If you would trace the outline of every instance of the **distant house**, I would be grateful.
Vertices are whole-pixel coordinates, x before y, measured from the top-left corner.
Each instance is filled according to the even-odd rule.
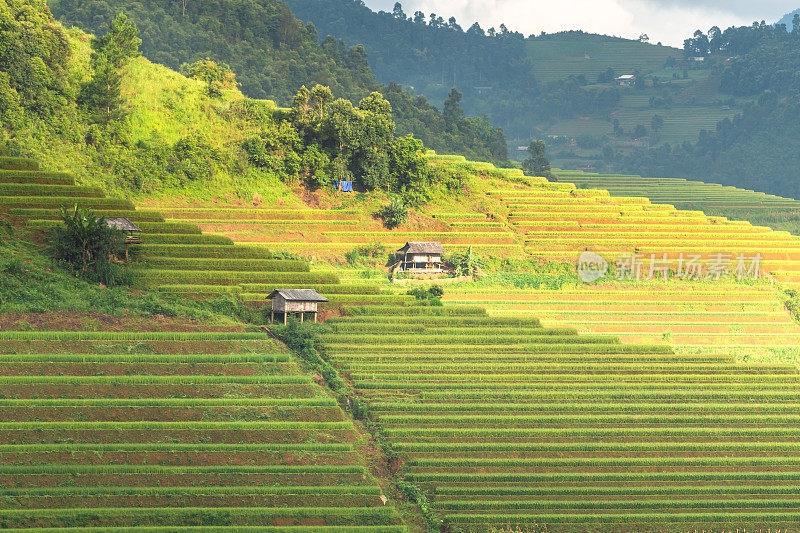
[[[328,302],[329,300],[319,294],[313,289],[275,289],[267,298],[272,300],[271,321],[274,321],[274,317],[275,313],[283,313],[284,324],[286,324],[289,313],[295,313],[299,315],[301,323],[303,321],[305,313],[313,313],[315,323],[317,322],[318,304],[321,302]]]
[[[617,85],[623,87],[631,87],[635,85],[636,81],[636,76],[632,74],[628,74],[626,75],[622,75],[616,78]]]
[[[399,268],[399,272],[420,273],[439,273],[443,271],[443,262],[442,257],[445,251],[441,243],[437,242],[407,242],[403,247],[396,252],[398,258]]]

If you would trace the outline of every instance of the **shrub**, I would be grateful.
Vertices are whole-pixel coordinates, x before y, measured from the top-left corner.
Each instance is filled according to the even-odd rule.
[[[110,286],[130,281],[118,263],[113,263],[113,258],[122,256],[125,251],[124,232],[109,227],[104,217],[97,217],[89,210],[76,205],[71,212],[64,207],[61,208],[61,214],[64,225],[56,227],[50,243],[50,251],[54,259],[69,266],[72,270],[87,279],[100,282]]]
[[[188,77],[202,81],[207,84],[206,90],[208,95],[213,98],[221,98],[223,90],[235,90],[238,86],[236,79],[235,74],[226,63],[218,63],[208,58],[189,64],[184,63],[180,68],[181,72]]]
[[[347,394],[347,387],[345,383],[338,375],[335,369],[317,353],[315,337],[326,328],[320,325],[301,324],[294,319],[284,326],[274,326],[272,330],[276,337],[282,341],[308,363],[311,367],[322,375],[329,387],[338,393]]]
[[[379,242],[374,242],[353,249],[345,253],[345,258],[350,265],[355,266],[361,263],[363,259],[373,259],[378,258],[386,254],[387,249],[386,246]]]
[[[429,305],[434,306],[442,306],[441,298],[444,293],[443,289],[438,285],[434,285],[426,289],[419,287],[410,290],[406,293],[414,296],[417,300],[425,302]]]
[[[376,215],[383,221],[383,225],[388,229],[393,229],[404,223],[408,217],[408,209],[404,201],[399,197],[393,197],[391,200],[389,205],[385,206],[377,211]]]
[[[469,246],[465,252],[456,252],[450,255],[445,261],[453,270],[456,275],[463,276],[474,276],[478,268],[477,259],[473,253],[472,246]]]

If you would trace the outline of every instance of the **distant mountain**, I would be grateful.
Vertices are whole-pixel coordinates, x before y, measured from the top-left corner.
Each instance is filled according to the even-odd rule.
[[[792,30],[793,19],[796,14],[800,16],[800,8],[787,14],[775,24],[782,24],[786,25],[787,29]]]

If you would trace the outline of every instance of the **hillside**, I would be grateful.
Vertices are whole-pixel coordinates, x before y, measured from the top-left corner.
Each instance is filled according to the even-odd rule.
[[[373,76],[368,56],[361,45],[348,46],[332,37],[323,40],[313,25],[297,21],[288,6],[279,0],[267,0],[164,3],[135,0],[111,0],[87,4],[70,0],[52,0],[49,5],[57,18],[63,22],[100,35],[107,32],[118,13],[123,12],[138,26],[142,54],[152,61],[177,71],[195,62],[208,58],[231,69],[243,94],[254,99],[270,99],[283,106],[290,106],[295,93],[304,85],[310,88],[317,84],[329,87],[336,98],[345,98],[355,104],[375,90],[386,94],[395,109],[400,135],[415,134],[429,146],[445,153],[456,153],[502,163],[508,158],[504,134],[479,117],[448,119],[441,111],[407,89],[379,85]],[[437,101],[444,102],[446,95]]]
[[[511,158],[520,159],[531,138],[546,139],[551,160],[560,168],[632,173],[649,176],[688,178],[702,176],[709,181],[791,197],[799,196],[793,170],[796,166],[796,90],[781,73],[796,69],[797,33],[790,24],[776,27],[766,24],[710,30],[688,38],[685,50],[575,31],[525,37],[508,28],[488,31],[476,24],[466,29],[442,12],[431,19],[420,13],[408,14],[400,10],[376,13],[356,1],[317,2],[312,0],[290,0],[290,4],[299,17],[351,43],[364,44],[379,80],[407,84],[434,100],[441,100],[452,86],[464,93],[463,107],[471,114],[485,114],[492,123],[502,127],[509,139]],[[616,76],[636,75],[636,82],[629,87],[618,84]],[[503,61],[491,65],[498,56]]]
[[[0,525],[9,529],[319,533],[687,531],[789,529],[800,520],[800,458],[797,441],[800,326],[800,236],[669,204],[668,199],[721,204],[724,209],[793,206],[787,199],[703,184],[555,171],[557,181],[429,150],[417,139],[399,134],[392,102],[376,91],[354,103],[318,84],[296,91],[289,107],[245,97],[235,86],[235,73],[212,59],[195,62],[181,74],[139,56],[137,27],[120,14],[95,38],[60,26],[41,3],[7,3],[6,31],[0,34],[0,118],[4,135],[0,171],[0,379],[6,386],[0,397]],[[100,254],[126,275],[103,285],[85,269],[86,257],[55,261],[62,210],[90,208],[78,229],[84,238],[92,216],[126,217],[143,231],[124,250]],[[394,270],[394,251],[407,241],[439,241],[452,272],[422,280]],[[275,289],[316,289],[323,298],[318,312],[276,318],[270,297]],[[453,97],[444,116],[464,121]],[[354,192],[339,190],[334,180],[352,179]],[[606,177],[612,192],[593,185]]]
[[[16,23],[6,35],[11,76],[7,85],[9,108],[0,153],[32,156],[50,169],[75,173],[82,185],[101,186],[120,198],[177,191],[204,199],[219,193],[279,205],[298,202],[291,189],[331,187],[336,180],[352,181],[359,190],[383,190],[413,204],[423,203],[453,186],[453,177],[428,171],[422,159],[423,144],[411,136],[398,133],[391,103],[375,91],[356,103],[334,97],[330,88],[319,85],[299,89],[290,108],[279,108],[273,101],[247,99],[236,88],[235,75],[226,65],[203,59],[187,68],[187,77],[148,61],[138,54],[138,29],[124,14],[117,15],[107,33],[95,39],[75,29],[66,32],[46,11],[39,11],[41,30],[27,37],[24,25]],[[33,93],[25,82],[30,63],[45,60],[50,84]],[[455,101],[450,114],[458,135],[475,134],[480,125],[465,116]],[[424,112],[424,102],[414,102],[418,111]],[[125,50],[123,55],[111,57],[119,47]],[[427,122],[429,136],[436,122]],[[58,56],[47,51],[52,47],[58,48]]]
[[[764,271],[800,269],[797,237],[630,197],[615,198],[600,190],[582,190],[482,164],[428,154],[431,164],[467,172],[471,177],[459,202],[428,205],[395,231],[382,230],[371,223],[369,198],[338,195],[328,200],[339,205],[328,209],[279,210],[167,199],[143,202],[144,207],[161,209],[173,222],[199,222],[205,230],[246,243],[314,258],[312,272],[336,274],[352,295],[342,300],[334,287],[316,286],[334,296],[344,315],[327,319],[334,329],[318,336],[327,358],[349,379],[402,462],[401,478],[422,488],[431,503],[433,521],[443,518],[456,531],[501,524],[546,524],[550,531],[583,531],[609,522],[617,528],[725,527],[794,519],[794,507],[773,484],[792,480],[795,466],[782,422],[775,422],[763,409],[791,416],[784,406],[795,394],[766,391],[794,381],[800,327],[784,308],[785,293],[768,280],[704,279],[616,280],[614,273],[587,285],[574,276],[574,258],[588,247],[612,260],[624,252],[705,254],[709,251],[764,253]],[[342,257],[353,250],[391,250],[406,240],[440,239],[451,253],[471,247],[489,276],[477,281],[444,282],[444,308],[418,307],[403,293],[408,285],[386,281],[382,255],[350,264]],[[270,286],[228,281],[245,301],[258,302]],[[376,285],[385,295],[369,306],[359,302],[358,292],[374,293]],[[189,295],[208,290],[191,284],[179,287]]]
[[[425,238],[429,219],[449,223],[452,238],[470,242],[498,233],[525,237],[506,252],[508,263],[484,263],[488,278],[445,286],[444,306],[428,305],[369,269],[341,267],[337,262],[274,260],[260,243],[234,244],[223,236],[198,235],[192,216],[213,227],[223,219],[234,238],[237,224],[274,238],[264,227],[279,226],[301,239],[286,242],[287,250],[335,258],[342,250],[335,243],[310,240],[323,226],[350,227],[351,246],[370,234],[358,228],[371,206],[356,195],[348,209],[245,209],[233,202],[189,206],[174,199],[155,200],[172,219],[161,223],[159,212],[110,203],[99,195],[59,197],[52,194],[87,194],[62,176],[33,171],[6,171],[1,206],[29,229],[52,227],[59,203],[73,202],[127,216],[146,227],[139,266],[144,284],[165,294],[200,297],[230,294],[259,307],[272,287],[314,286],[332,300],[325,307],[326,329],[311,331],[325,358],[312,364],[338,392],[379,431],[386,456],[373,465],[390,478],[373,480],[365,473],[363,450],[352,424],[326,392],[299,369],[294,354],[283,352],[262,334],[227,326],[208,332],[73,332],[13,331],[0,334],[3,349],[43,354],[15,357],[6,379],[12,391],[38,410],[35,422],[23,408],[9,411],[0,435],[15,435],[4,454],[48,454],[35,464],[3,467],[22,485],[8,494],[24,511],[0,510],[5,520],[16,525],[150,525],[178,527],[200,522],[206,529],[293,524],[293,532],[359,525],[358,531],[403,531],[397,511],[379,504],[380,494],[398,490],[422,511],[400,506],[415,531],[444,521],[456,531],[491,525],[545,525],[552,531],[591,530],[599,524],[641,528],[784,525],[798,518],[792,494],[796,463],[790,429],[795,395],[784,388],[797,379],[795,346],[800,326],[774,312],[781,303],[773,287],[756,282],[671,280],[664,282],[602,280],[578,287],[574,273],[556,267],[557,256],[568,262],[583,245],[540,242],[527,228],[533,224],[589,225],[587,208],[614,207],[595,221],[618,230],[639,221],[618,250],[639,244],[647,253],[655,229],[671,222],[690,225],[697,236],[683,242],[686,250],[701,250],[710,242],[735,248],[745,234],[761,245],[788,251],[797,241],[757,228],[650,205],[642,198],[612,199],[602,191],[577,189],[486,165],[428,154],[430,164],[467,172],[471,179],[458,203],[431,205],[393,233],[375,229],[387,239]],[[646,314],[659,316],[658,326],[673,328],[688,320],[689,331],[650,336]],[[615,313],[627,341],[603,332],[602,311]],[[549,272],[536,263],[512,259],[529,255],[550,257]],[[40,362],[53,359],[48,371],[66,364],[62,376],[41,373]],[[100,458],[82,453],[82,441],[92,438]],[[113,396],[95,397],[108,379],[115,383]],[[67,473],[77,486],[66,489],[55,487]],[[40,509],[42,498],[62,503],[52,509]],[[191,383],[191,398],[171,398]],[[560,326],[549,307],[567,311]],[[75,502],[93,511],[76,518]],[[314,359],[305,348],[297,352],[306,364]],[[503,255],[502,244],[479,253]],[[53,398],[41,398],[42,386],[52,387]],[[324,506],[309,506],[309,495],[325,501]],[[38,384],[37,397],[27,397],[30,383]],[[193,353],[191,368],[184,368],[186,351]],[[800,269],[797,258],[783,263]],[[56,431],[72,440],[55,441]],[[68,460],[53,454],[69,450]]]
[[[713,130],[719,121],[739,114],[745,101],[719,92],[719,76],[704,64],[685,62],[683,50],[635,41],[575,31],[525,37],[511,31],[489,35],[480,27],[461,28],[456,21],[433,22],[400,12],[376,13],[352,0],[342,0],[335,3],[294,0],[288,2],[300,19],[312,21],[321,32],[339,36],[349,43],[364,44],[378,79],[412,85],[431,100],[442,100],[453,85],[464,94],[464,107],[470,114],[485,114],[492,123],[503,127],[508,136],[513,158],[517,146],[526,146],[531,138],[551,138],[551,154],[559,165],[583,166],[601,158],[603,144],[625,153],[641,145],[659,146],[668,143],[695,142],[701,129]],[[637,74],[641,81],[635,89],[617,88],[613,77],[625,74]],[[657,131],[650,131],[654,114],[664,121]],[[633,134],[639,125],[647,129],[647,134]],[[395,54],[396,47],[414,52],[409,54]],[[491,64],[496,57],[503,57],[503,64]],[[556,144],[560,137],[567,145]]]
[[[795,15],[800,14],[800,9],[791,12],[787,14],[779,20],[776,24],[783,24],[788,28],[792,28]]]

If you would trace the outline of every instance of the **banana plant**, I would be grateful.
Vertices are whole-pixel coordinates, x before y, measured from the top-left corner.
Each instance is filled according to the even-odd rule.
[[[108,226],[104,217],[97,217],[88,209],[77,204],[70,208],[61,206],[61,214],[63,226],[57,227],[51,242],[53,256],[58,260],[70,264],[74,270],[86,274],[94,270],[99,262],[108,261],[109,257],[119,252],[121,239],[118,231],[113,229]]]

